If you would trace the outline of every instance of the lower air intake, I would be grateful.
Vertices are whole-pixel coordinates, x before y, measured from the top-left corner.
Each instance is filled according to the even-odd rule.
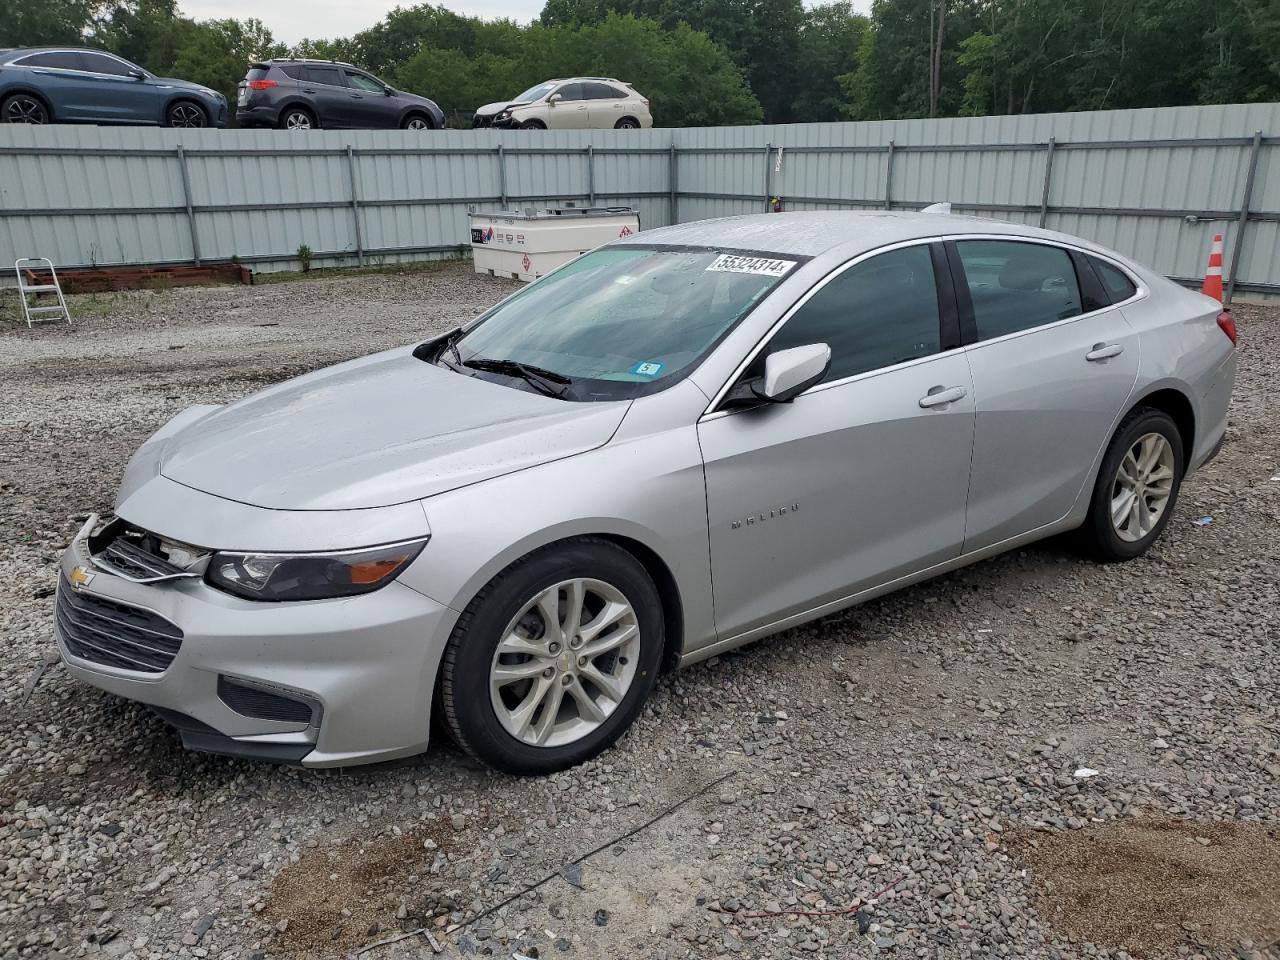
[[[260,688],[240,683],[220,675],[217,686],[217,693],[222,702],[241,715],[256,719],[295,723],[311,723],[313,716],[313,708],[309,703]]]

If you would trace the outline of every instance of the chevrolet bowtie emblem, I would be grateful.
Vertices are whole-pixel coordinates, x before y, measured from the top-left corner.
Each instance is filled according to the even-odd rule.
[[[71,571],[68,578],[73,586],[78,590],[90,584],[94,578],[94,574],[85,568],[77,565]]]

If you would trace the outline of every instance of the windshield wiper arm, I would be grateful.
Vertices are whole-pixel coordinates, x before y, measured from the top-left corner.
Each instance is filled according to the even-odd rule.
[[[514,360],[476,357],[462,361],[462,366],[472,369],[518,376],[540,389],[548,395],[563,399],[564,387],[572,383],[572,379],[559,373],[534,365]]]

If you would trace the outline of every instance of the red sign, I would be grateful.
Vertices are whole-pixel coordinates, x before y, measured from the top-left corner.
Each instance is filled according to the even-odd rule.
[[[529,273],[531,266],[531,260],[527,253],[522,257],[522,265],[524,272]]]
[[[633,231],[629,227],[624,225],[619,233],[619,237],[623,237],[632,235]]]

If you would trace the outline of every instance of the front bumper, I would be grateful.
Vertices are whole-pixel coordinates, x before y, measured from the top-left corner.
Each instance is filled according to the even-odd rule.
[[[195,749],[321,767],[366,763],[410,755],[426,750],[436,670],[457,614],[398,581],[370,594],[345,599],[289,603],[258,603],[229,596],[193,578],[141,585],[92,566],[88,552],[88,524],[62,556],[58,603],[68,591],[152,612],[178,626],[184,635],[171,663],[158,673],[124,669],[75,655],[61,625],[55,625],[56,644],[69,671],[75,678],[110,692],[151,706],[181,731],[184,744]],[[314,706],[310,719],[278,720],[245,715],[227,703],[229,686],[267,691]],[[71,586],[76,569],[81,586]]]

